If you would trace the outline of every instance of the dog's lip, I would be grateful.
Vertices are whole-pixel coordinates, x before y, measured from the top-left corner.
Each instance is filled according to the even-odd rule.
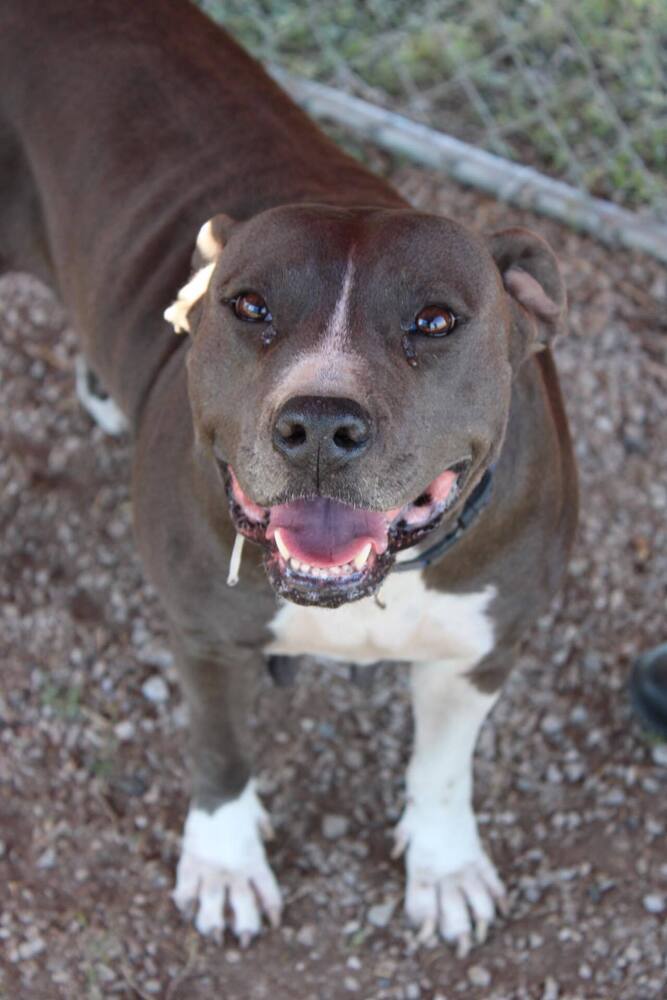
[[[222,464],[232,519],[238,531],[267,549],[265,564],[270,581],[279,594],[297,603],[334,607],[375,592],[393,564],[397,552],[417,544],[438,525],[459,496],[471,466],[468,458],[453,463],[438,476],[412,502],[380,512],[360,509],[328,498],[313,497],[267,507],[259,506],[244,493],[231,466]],[[342,522],[338,531],[329,529],[328,541],[318,538],[318,524],[327,525],[329,517]]]

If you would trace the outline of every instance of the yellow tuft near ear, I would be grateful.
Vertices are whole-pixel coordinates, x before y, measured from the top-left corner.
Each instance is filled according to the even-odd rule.
[[[216,236],[214,230],[214,222],[220,217],[216,217],[203,224],[199,231],[192,259],[193,273],[188,281],[179,291],[176,299],[163,313],[164,319],[172,325],[176,333],[191,332],[189,313],[205,294],[207,289],[218,257],[223,248],[223,244]]]
[[[204,262],[210,263],[211,261],[215,260],[222,249],[222,245],[216,238],[213,231],[213,220],[209,220],[200,228],[196,242],[196,248]]]
[[[172,325],[176,333],[191,332],[188,314],[193,307],[204,295],[207,289],[216,263],[212,262],[196,272],[185,286],[179,290],[176,300],[163,314],[166,321]]]

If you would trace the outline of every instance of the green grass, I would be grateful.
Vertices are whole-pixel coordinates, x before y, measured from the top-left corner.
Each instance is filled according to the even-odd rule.
[[[419,5],[405,0],[368,0],[363,4],[349,0],[322,0],[310,6],[294,0],[199,0],[199,5],[238,38],[256,57],[375,101],[477,145],[544,170],[599,195],[632,207],[667,207],[667,3],[663,0],[522,0],[429,0]]]

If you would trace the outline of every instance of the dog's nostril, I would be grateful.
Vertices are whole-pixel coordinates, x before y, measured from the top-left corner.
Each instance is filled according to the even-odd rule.
[[[301,425],[294,425],[287,434],[283,434],[283,438],[286,444],[295,447],[305,443],[307,435],[305,428]]]
[[[278,422],[276,426],[276,434],[282,444],[289,448],[296,448],[304,444],[307,438],[307,431],[303,424],[293,421],[284,420]]]
[[[335,432],[333,436],[334,444],[341,450],[351,451],[359,448],[366,442],[368,435],[366,428],[356,424],[350,424],[339,427]]]

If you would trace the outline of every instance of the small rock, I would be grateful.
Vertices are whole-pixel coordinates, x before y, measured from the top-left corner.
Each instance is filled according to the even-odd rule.
[[[660,743],[652,748],[652,757],[655,764],[661,766],[667,767],[667,743]]]
[[[367,919],[370,924],[377,928],[383,928],[387,927],[391,920],[396,906],[396,900],[388,900],[383,903],[374,905],[369,908],[367,915]]]
[[[18,957],[22,960],[27,960],[37,956],[43,952],[45,948],[45,943],[42,938],[38,937],[25,942],[18,947]]]
[[[557,981],[552,977],[548,977],[545,981],[541,1000],[558,1000],[560,990]]]
[[[141,689],[143,694],[146,699],[155,704],[165,703],[169,697],[169,689],[167,684],[161,676],[157,675],[153,675],[144,682]]]
[[[647,912],[654,914],[662,914],[667,908],[665,897],[658,893],[651,893],[643,897],[643,904]]]
[[[563,726],[562,720],[558,717],[548,713],[542,720],[540,728],[544,734],[549,736],[556,735],[562,732]]]
[[[56,863],[56,855],[53,848],[47,848],[40,856],[37,860],[36,865],[38,869],[50,869],[54,867]]]
[[[315,943],[316,937],[315,926],[308,924],[302,927],[298,932],[296,936],[296,941],[306,948],[311,948]]]
[[[572,710],[570,714],[570,719],[572,723],[579,726],[585,724],[588,720],[589,716],[585,707],[577,705]]]
[[[349,822],[346,817],[338,815],[328,814],[323,817],[322,824],[322,832],[325,837],[330,840],[335,840],[345,835],[349,826]]]
[[[118,740],[122,742],[133,739],[136,731],[133,723],[128,720],[124,720],[115,725],[114,732]]]
[[[473,965],[468,970],[468,978],[472,985],[480,987],[488,987],[491,982],[491,976],[487,969],[478,965]]]
[[[551,784],[562,784],[563,778],[562,773],[559,768],[555,763],[549,763],[547,770],[547,781]]]
[[[405,994],[406,1000],[419,1000],[421,993],[421,989],[418,983],[411,983],[406,986],[405,990]]]

